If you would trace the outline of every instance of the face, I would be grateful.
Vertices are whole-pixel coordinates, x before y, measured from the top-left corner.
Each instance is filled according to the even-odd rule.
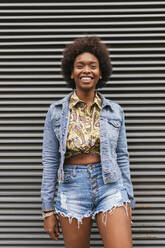
[[[93,54],[86,52],[85,52],[78,55],[75,60],[74,63],[73,71],[71,75],[71,79],[74,79],[76,85],[76,89],[79,90],[94,90],[96,86],[96,85],[101,77],[101,73],[98,60]]]

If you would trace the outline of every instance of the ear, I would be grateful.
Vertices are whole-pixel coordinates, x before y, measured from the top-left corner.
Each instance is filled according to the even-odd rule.
[[[100,69],[100,74],[99,79],[102,79],[102,74]]]
[[[71,79],[75,78],[73,76],[73,71],[71,74]]]

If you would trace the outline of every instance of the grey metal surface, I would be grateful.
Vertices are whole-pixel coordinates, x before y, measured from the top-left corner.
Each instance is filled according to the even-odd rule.
[[[165,26],[165,1],[106,1],[102,2],[98,1],[48,1],[50,2],[36,0],[35,2],[25,1],[9,1],[0,4],[0,131],[0,247],[11,248],[16,247],[23,248],[27,247],[38,248],[64,247],[61,235],[59,242],[52,241],[44,231],[41,213],[40,189],[42,169],[41,160],[42,139],[45,114],[50,104],[63,97],[70,92],[60,73],[60,69],[63,47],[77,37],[81,37],[86,34],[99,36],[110,48],[113,67],[113,75],[106,87],[100,90],[106,97],[121,104],[125,110],[128,145],[130,154],[131,174],[136,200],[136,208],[133,212],[133,223],[132,227],[134,248],[160,248],[165,246],[165,128]],[[95,222],[92,228],[91,247],[103,247]]]

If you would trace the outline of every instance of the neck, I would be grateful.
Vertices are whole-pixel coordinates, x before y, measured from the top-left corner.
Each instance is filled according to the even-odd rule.
[[[89,91],[83,92],[85,91],[80,91],[76,89],[76,91],[75,89],[76,93],[80,100],[81,100],[87,103],[88,104],[93,103],[95,94],[95,93],[94,89],[93,91]]]

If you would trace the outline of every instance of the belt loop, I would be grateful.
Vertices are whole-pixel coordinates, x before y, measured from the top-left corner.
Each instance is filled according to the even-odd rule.
[[[92,171],[91,164],[88,164],[88,169],[91,174]]]
[[[73,176],[76,176],[76,166],[74,166],[73,172]]]

